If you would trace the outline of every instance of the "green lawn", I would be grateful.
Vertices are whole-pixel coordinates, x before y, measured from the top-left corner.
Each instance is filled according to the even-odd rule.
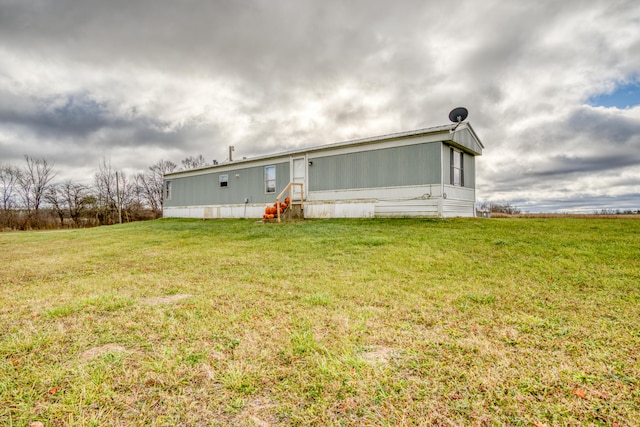
[[[252,220],[165,220],[81,230],[0,234],[0,426],[25,426],[40,420],[45,426],[164,425],[226,426],[331,425],[489,425],[556,426],[575,425],[638,426],[640,418],[640,220],[554,219],[367,220],[328,220],[266,225]]]

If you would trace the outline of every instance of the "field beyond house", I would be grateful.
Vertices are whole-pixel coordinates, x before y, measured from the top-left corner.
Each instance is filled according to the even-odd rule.
[[[262,224],[253,220],[162,220],[82,230],[0,233],[0,426],[27,426],[39,420],[45,426],[157,426],[406,425],[639,426],[640,406],[640,220],[624,219],[537,218],[433,220],[420,219],[307,221],[287,224]]]

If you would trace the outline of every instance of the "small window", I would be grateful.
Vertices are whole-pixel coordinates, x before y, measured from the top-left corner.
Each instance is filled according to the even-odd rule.
[[[165,184],[165,200],[171,200],[172,190],[172,181],[166,181]]]
[[[220,175],[219,178],[219,186],[223,188],[226,187],[228,187],[228,175]]]
[[[451,158],[450,163],[450,184],[458,186],[464,186],[464,157],[463,152],[457,150],[452,147],[450,149]]]
[[[276,193],[276,166],[267,166],[264,168],[265,174],[265,193]]]

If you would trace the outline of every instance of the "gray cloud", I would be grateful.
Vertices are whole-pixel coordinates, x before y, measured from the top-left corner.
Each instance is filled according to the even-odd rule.
[[[163,157],[177,162],[189,155],[204,154],[207,159],[224,160],[227,145],[236,145],[236,155],[258,155],[305,145],[315,145],[447,123],[447,111],[461,104],[469,108],[471,122],[487,148],[478,165],[479,199],[537,201],[548,208],[590,203],[615,203],[616,198],[603,198],[612,182],[620,182],[616,192],[621,199],[640,193],[640,106],[629,110],[597,109],[583,105],[588,99],[640,73],[640,58],[635,53],[640,45],[640,11],[632,0],[521,3],[497,0],[482,2],[464,0],[453,6],[415,0],[392,3],[374,0],[326,1],[262,0],[218,1],[82,1],[0,0],[0,162],[20,161],[23,154],[42,153],[68,174],[81,175],[107,157],[117,167],[130,170],[141,169]]]
[[[634,143],[636,151],[640,149],[640,120],[634,119],[619,115],[607,113],[600,110],[584,108],[576,111],[569,117],[568,124],[569,128],[574,132],[584,137],[588,137],[592,139],[590,142],[595,144],[604,143],[608,145],[607,149],[611,149],[613,144],[619,148],[630,143]]]
[[[170,145],[182,143],[198,134],[197,123],[187,123],[174,129],[170,123],[160,121],[150,117],[139,116],[134,110],[121,115],[110,106],[92,99],[87,93],[61,95],[43,99],[29,99],[20,110],[12,109],[10,105],[4,105],[0,110],[0,122],[7,126],[19,127],[25,133],[33,133],[34,137],[61,141],[68,140],[83,141],[87,144],[95,144],[106,136],[110,136],[112,146],[149,145]],[[102,134],[101,138],[94,137],[98,133]],[[213,131],[209,125],[208,132]]]
[[[106,105],[102,104],[91,98],[85,93],[79,94],[68,94],[41,99],[27,99],[22,101],[22,106],[19,110],[9,103],[5,102],[0,107],[0,122],[6,125],[22,127],[40,137],[62,138],[67,137],[84,137],[102,128],[109,126],[121,126],[121,121],[112,116]],[[2,97],[6,100],[11,97]]]
[[[565,177],[579,173],[593,174],[602,171],[614,170],[640,164],[640,155],[634,158],[624,154],[618,154],[616,155],[606,155],[599,157],[587,157],[562,155],[550,157],[539,169],[534,171],[531,176],[537,178],[546,177],[561,176]]]

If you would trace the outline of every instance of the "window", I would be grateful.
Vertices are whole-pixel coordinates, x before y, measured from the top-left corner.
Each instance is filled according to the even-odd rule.
[[[166,181],[165,184],[165,200],[171,200],[172,186],[172,181]]]
[[[264,168],[265,174],[265,193],[276,193],[276,166],[267,166]]]
[[[463,152],[457,150],[452,147],[450,149],[450,184],[458,186],[464,186],[464,159]]]
[[[228,187],[228,175],[220,175],[219,178],[219,186],[223,188],[224,187]]]

